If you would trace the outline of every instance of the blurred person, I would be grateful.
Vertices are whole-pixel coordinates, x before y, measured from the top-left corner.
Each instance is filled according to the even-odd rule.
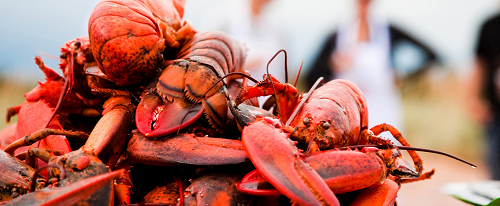
[[[401,99],[398,88],[396,84],[396,73],[392,64],[394,61],[393,57],[395,48],[401,45],[410,45],[415,48],[419,52],[420,58],[424,63],[433,61],[437,58],[434,52],[426,46],[407,34],[393,26],[389,25],[386,19],[372,11],[372,0],[357,0],[357,15],[355,19],[341,23],[337,31],[332,33],[327,39],[320,51],[315,61],[309,69],[309,73],[306,81],[310,88],[319,77],[325,77],[325,82],[334,79],[347,79],[355,83],[361,90],[366,98],[369,115],[369,127],[384,123],[389,123],[403,132],[403,125]],[[388,137],[394,140],[390,134],[383,133],[383,137]]]
[[[266,68],[269,61],[275,53],[284,48],[284,39],[280,29],[280,25],[276,18],[270,18],[270,14],[269,5],[272,0],[248,0],[243,2],[239,1],[232,1],[233,5],[229,15],[228,22],[224,22],[220,29],[246,45],[247,49],[247,56],[243,69],[248,70],[253,77],[258,80],[262,80],[262,76],[266,73]],[[284,58],[277,56],[269,66],[269,72],[280,81],[284,82],[285,78],[284,65]],[[258,97],[260,107],[268,97]]]
[[[470,92],[467,99],[470,109],[472,117],[484,125],[485,133],[487,137],[487,161],[490,167],[490,173],[493,180],[500,180],[500,74],[499,70],[500,62],[500,13],[484,21],[481,27],[475,51],[475,56],[474,69],[469,84],[468,88]]]

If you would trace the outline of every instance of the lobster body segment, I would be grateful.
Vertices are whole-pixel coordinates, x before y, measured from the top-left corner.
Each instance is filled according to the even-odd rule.
[[[325,149],[358,144],[365,144],[362,139],[363,132],[368,129],[368,112],[366,101],[358,87],[351,82],[346,80],[336,80],[329,82],[312,92],[308,100],[300,110],[297,117],[292,121],[291,126],[298,129],[292,135],[299,141],[308,142],[315,139],[321,149]],[[304,118],[309,120],[304,122]],[[324,125],[330,125],[329,127]]]
[[[89,20],[89,35],[92,48],[92,52],[102,72],[111,80],[117,84],[125,86],[140,83],[152,77],[157,72],[158,68],[164,57],[163,54],[165,49],[176,49],[180,47],[181,42],[192,37],[195,32],[189,25],[181,25],[181,20],[183,13],[184,2],[167,0],[165,1],[153,1],[149,0],[145,1],[123,0],[106,0],[99,3],[94,9]]]

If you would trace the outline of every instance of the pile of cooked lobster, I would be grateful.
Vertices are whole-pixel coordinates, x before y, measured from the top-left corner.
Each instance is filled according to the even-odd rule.
[[[35,57],[35,62],[47,79],[25,95],[26,101],[20,105],[8,108],[7,122],[16,114],[19,120],[0,131],[0,204],[11,205],[359,205],[393,205],[401,184],[430,178],[435,170],[424,172],[423,163],[416,150],[431,151],[411,147],[397,129],[386,123],[368,129],[368,112],[366,101],[358,87],[347,80],[336,80],[324,83],[320,79],[308,93],[302,94],[291,84],[280,82],[268,74],[263,74],[262,80],[258,81],[243,70],[246,53],[244,45],[223,32],[197,33],[189,22],[183,20],[184,0],[104,0],[95,7],[88,22],[89,35],[69,41],[61,47],[60,64],[63,76],[45,65],[40,57]],[[390,132],[400,144],[396,144],[378,135],[383,132]],[[273,95],[260,109],[256,96]],[[407,150],[414,163],[409,165],[403,158],[400,150]]]

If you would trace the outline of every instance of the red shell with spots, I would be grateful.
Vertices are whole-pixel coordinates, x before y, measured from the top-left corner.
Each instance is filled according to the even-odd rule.
[[[106,74],[109,79],[120,85],[125,86],[139,83],[153,76],[157,70],[163,58],[162,53],[165,47],[165,36],[171,31],[176,31],[180,26],[180,22],[183,12],[183,2],[161,1],[115,0],[104,0],[97,5],[92,12],[88,26],[92,52],[102,72]],[[178,8],[182,8],[180,12]]]

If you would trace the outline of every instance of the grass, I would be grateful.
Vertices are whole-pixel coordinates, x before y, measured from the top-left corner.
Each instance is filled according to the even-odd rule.
[[[452,72],[447,71],[442,68],[443,70],[424,76],[419,79],[403,83],[401,92],[403,99],[406,134],[403,134],[413,146],[424,147],[439,150],[457,155],[466,158],[482,158],[483,154],[482,149],[484,140],[480,125],[472,120],[469,116],[465,103],[465,97],[463,78]]]
[[[7,108],[17,105],[21,104],[25,101],[24,94],[34,88],[37,84],[36,80],[34,81],[28,81],[29,78],[25,78],[14,74],[0,73],[0,129],[8,125],[5,118],[7,113]],[[11,117],[11,123],[17,121],[17,116]],[[39,74],[43,76],[43,73]]]

